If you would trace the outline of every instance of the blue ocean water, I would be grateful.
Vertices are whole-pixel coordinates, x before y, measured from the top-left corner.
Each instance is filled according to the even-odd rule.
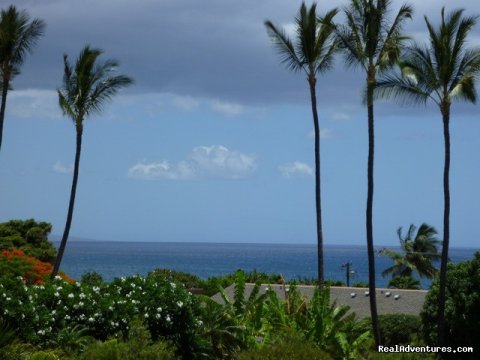
[[[191,273],[203,278],[231,273],[238,269],[249,271],[254,270],[269,273],[281,273],[285,279],[314,278],[317,273],[316,245],[304,244],[256,244],[194,243],[137,242],[87,241],[71,241],[67,245],[61,269],[74,278],[79,279],[84,272],[95,271],[99,273],[108,281],[116,277],[138,274],[144,275],[156,268],[164,268]],[[325,259],[325,279],[345,281],[346,275],[341,265],[348,261],[352,263],[355,274],[351,279],[351,283],[359,281],[368,282],[368,267],[366,246],[326,245],[324,249]],[[381,272],[392,264],[390,259],[376,254],[377,286],[385,287],[390,279],[381,277]],[[455,262],[471,259],[477,249],[459,248],[451,248],[449,257]],[[422,287],[428,288],[430,282],[422,280]]]

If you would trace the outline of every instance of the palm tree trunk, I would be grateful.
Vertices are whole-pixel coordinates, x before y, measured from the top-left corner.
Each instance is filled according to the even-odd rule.
[[[0,150],[1,148],[3,136],[3,130],[5,113],[6,105],[7,94],[9,86],[9,79],[4,76],[2,80],[2,92],[0,110]]]
[[[318,271],[318,283],[319,289],[323,289],[324,283],[324,265],[323,242],[322,217],[321,214],[321,198],[320,175],[320,132],[317,109],[316,90],[315,88],[316,80],[314,76],[310,76],[309,80],[311,99],[311,103],[314,123],[315,143],[315,188],[316,210],[317,240],[317,249]]]
[[[373,205],[374,183],[374,115],[373,94],[375,83],[374,73],[375,69],[370,68],[367,83],[367,95],[368,117],[368,136],[369,140],[368,157],[368,168],[367,172],[368,184],[367,196],[366,215],[367,253],[368,251],[369,285],[369,293],[370,307],[372,323],[372,327],[375,343],[377,347],[381,344],[381,338],[378,323],[378,319],[376,299],[376,287],[375,258],[373,240]]]
[[[444,346],[445,342],[446,328],[445,313],[446,291],[446,281],[448,257],[449,246],[450,226],[449,220],[450,216],[450,194],[449,183],[450,161],[450,132],[449,128],[450,108],[450,104],[443,104],[441,111],[442,111],[444,134],[445,152],[444,175],[443,181],[444,189],[444,220],[443,241],[440,272],[439,279],[438,314],[438,336],[437,340],[438,346]]]
[[[78,179],[80,158],[81,152],[81,147],[83,130],[83,126],[81,121],[77,121],[76,128],[76,153],[75,158],[73,178],[71,190],[70,199],[65,227],[60,246],[58,251],[53,270],[51,274],[52,280],[58,273],[65,249],[68,238],[72,220],[75,200],[76,191]]]

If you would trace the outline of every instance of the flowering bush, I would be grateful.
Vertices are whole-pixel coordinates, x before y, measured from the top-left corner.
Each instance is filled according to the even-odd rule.
[[[194,334],[199,322],[196,318],[198,311],[198,306],[191,294],[184,289],[183,285],[163,279],[135,276],[117,279],[109,283],[104,283],[97,286],[76,282],[70,283],[58,277],[53,281],[49,281],[42,284],[30,286],[25,285],[24,280],[21,276],[14,278],[0,278],[0,315],[17,327],[23,340],[34,344],[47,345],[55,342],[61,328],[71,328],[77,325],[87,328],[89,334],[101,340],[120,335],[127,337],[130,323],[135,318],[141,317],[150,331],[153,339],[164,338],[172,341],[179,349],[190,351],[194,344]]]
[[[17,249],[5,250],[0,253],[0,273],[3,276],[21,276],[27,284],[42,284],[50,275],[53,268],[50,263],[41,261],[33,257],[26,255],[23,250]],[[69,282],[73,282],[75,281],[64,274],[59,274],[63,279]]]

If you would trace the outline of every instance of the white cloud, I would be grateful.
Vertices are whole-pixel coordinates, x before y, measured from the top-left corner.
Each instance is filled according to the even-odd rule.
[[[283,164],[278,167],[278,169],[282,175],[286,178],[299,177],[306,177],[313,176],[314,173],[313,168],[306,164],[298,161],[294,161],[296,162]]]
[[[320,138],[323,139],[330,139],[334,137],[334,133],[331,129],[321,128],[320,131]],[[308,133],[309,138],[310,138],[314,139],[315,135],[314,130],[313,130]]]
[[[216,100],[212,102],[211,107],[212,110],[218,112],[231,116],[238,115],[244,111],[243,106],[239,104],[227,102],[223,102],[218,100]]]
[[[7,111],[13,116],[21,118],[37,118],[41,117],[48,118],[61,118],[62,113],[58,105],[58,95],[55,91],[34,89],[27,89],[25,90],[15,90],[8,93]]]
[[[60,161],[56,161],[52,168],[54,172],[64,174],[68,174],[73,173],[73,166],[72,164],[66,165],[62,164]]]
[[[249,175],[255,170],[256,166],[254,157],[237,151],[232,151],[221,145],[215,145],[211,146],[201,146],[195,147],[187,158],[177,163],[172,163],[166,160],[151,162],[142,161],[132,166],[128,171],[129,178],[151,180],[189,180],[201,178],[214,178],[237,179],[243,178]]]

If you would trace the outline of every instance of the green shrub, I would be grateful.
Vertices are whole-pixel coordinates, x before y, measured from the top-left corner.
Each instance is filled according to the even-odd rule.
[[[172,270],[160,268],[161,269],[156,269],[148,274],[148,276],[158,279],[162,279],[166,280],[173,281],[183,284],[187,289],[192,288],[202,288],[202,280],[198,276],[183,272],[180,272]]]
[[[52,228],[51,224],[44,222],[37,222],[32,219],[28,220],[12,220],[4,223],[0,223],[0,250],[8,250],[19,249],[23,250],[26,254],[42,261],[48,262],[52,263],[55,259],[56,255],[56,249],[47,238]]]
[[[26,357],[25,360],[59,360],[60,358],[56,353],[52,352],[43,351],[39,351],[31,354]]]
[[[133,343],[132,340],[128,342],[121,342],[117,340],[111,340],[106,342],[94,344],[87,348],[83,354],[78,358],[81,360],[172,360],[177,359],[174,353],[166,343],[160,342],[150,345],[145,345],[139,349],[138,343]]]
[[[0,278],[0,308],[3,312],[2,316],[11,323],[14,328],[21,329],[20,334],[22,340],[34,344],[45,346],[61,341],[58,337],[61,329],[79,326],[88,329],[89,334],[100,340],[104,340],[120,333],[126,337],[132,320],[136,317],[143,319],[154,340],[161,338],[171,340],[183,355],[195,352],[197,348],[195,334],[198,324],[197,315],[199,311],[196,299],[183,288],[180,284],[166,280],[134,276],[126,278],[122,278],[97,286],[93,286],[76,283],[71,284],[59,279],[37,286],[25,286],[20,279]]]
[[[419,316],[402,314],[389,314],[385,315],[379,315],[379,325],[382,335],[383,345],[390,346],[405,344],[406,345],[411,344],[419,338],[421,326],[421,320]]]
[[[96,285],[97,286],[103,284],[103,279],[102,275],[98,273],[93,271],[94,272],[88,272],[83,274],[80,281],[83,285],[88,285],[92,286]]]
[[[241,352],[238,357],[239,360],[307,360],[328,360],[332,359],[330,355],[322,351],[314,344],[308,341],[298,338],[290,337],[288,338],[282,338],[277,342],[265,347],[258,349],[253,349]]]
[[[476,252],[473,260],[456,263],[449,263],[448,266],[446,284],[446,305],[445,309],[446,327],[446,346],[472,346],[476,349],[480,335],[480,252]],[[438,275],[431,284],[431,288],[427,295],[421,315],[424,338],[427,344],[435,344],[437,332],[439,282]],[[478,359],[478,348],[476,354],[472,354],[471,359]]]

